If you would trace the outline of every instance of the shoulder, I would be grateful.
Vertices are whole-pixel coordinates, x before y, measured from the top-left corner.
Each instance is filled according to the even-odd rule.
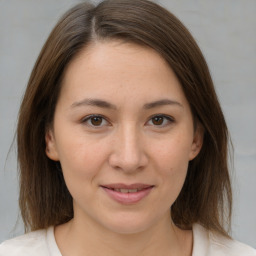
[[[212,256],[222,256],[226,255],[233,256],[256,256],[256,250],[249,246],[232,239],[229,239],[218,234],[213,232],[210,232],[198,224],[193,225],[194,242],[194,246],[193,255],[199,256],[203,255]]]
[[[43,229],[43,230],[34,231],[21,236],[16,237],[6,241],[1,244],[0,245],[0,256],[24,256],[22,255],[31,256],[35,256],[33,255],[42,256],[49,256],[48,251],[46,239],[47,234],[47,230]]]
[[[224,238],[223,236],[219,236],[215,234],[211,233],[210,234],[210,240],[211,250],[217,255],[221,255],[240,256],[256,256],[256,250],[249,246],[238,241],[232,239]]]

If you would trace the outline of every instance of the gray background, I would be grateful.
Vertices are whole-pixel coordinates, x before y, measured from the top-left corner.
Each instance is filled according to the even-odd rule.
[[[166,7],[179,17],[190,30],[196,39],[208,62],[231,134],[235,150],[234,157],[234,170],[232,175],[234,191],[234,215],[232,229],[234,238],[244,242],[256,248],[256,126],[256,15],[256,0],[159,0],[158,2]],[[79,1],[55,0],[0,0],[0,242],[15,235],[22,233],[22,223],[20,219],[16,222],[18,215],[18,186],[16,170],[17,165],[15,147],[8,153],[11,144],[14,136],[18,109],[25,87],[34,63],[39,52],[50,31],[62,13]]]

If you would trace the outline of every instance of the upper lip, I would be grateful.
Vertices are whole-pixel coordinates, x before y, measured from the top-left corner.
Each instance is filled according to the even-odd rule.
[[[145,184],[141,183],[127,184],[119,183],[116,183],[112,184],[100,185],[103,187],[111,189],[145,189],[151,187],[153,187],[153,185]]]

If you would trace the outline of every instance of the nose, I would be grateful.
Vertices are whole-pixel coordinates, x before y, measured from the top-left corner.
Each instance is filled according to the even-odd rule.
[[[120,128],[114,136],[113,143],[111,146],[112,150],[111,154],[109,158],[109,164],[114,168],[129,173],[133,173],[146,167],[148,163],[148,157],[145,150],[140,132],[135,127],[131,125],[127,125],[127,126]]]

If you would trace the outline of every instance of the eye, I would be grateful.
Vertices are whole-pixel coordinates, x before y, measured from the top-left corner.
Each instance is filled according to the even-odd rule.
[[[175,121],[174,120],[172,117],[164,115],[156,115],[152,117],[151,118],[148,122],[149,125],[163,127],[167,126]]]
[[[83,123],[89,126],[96,127],[101,127],[109,125],[109,123],[105,118],[100,115],[91,115],[86,117],[82,120],[82,124]]]

